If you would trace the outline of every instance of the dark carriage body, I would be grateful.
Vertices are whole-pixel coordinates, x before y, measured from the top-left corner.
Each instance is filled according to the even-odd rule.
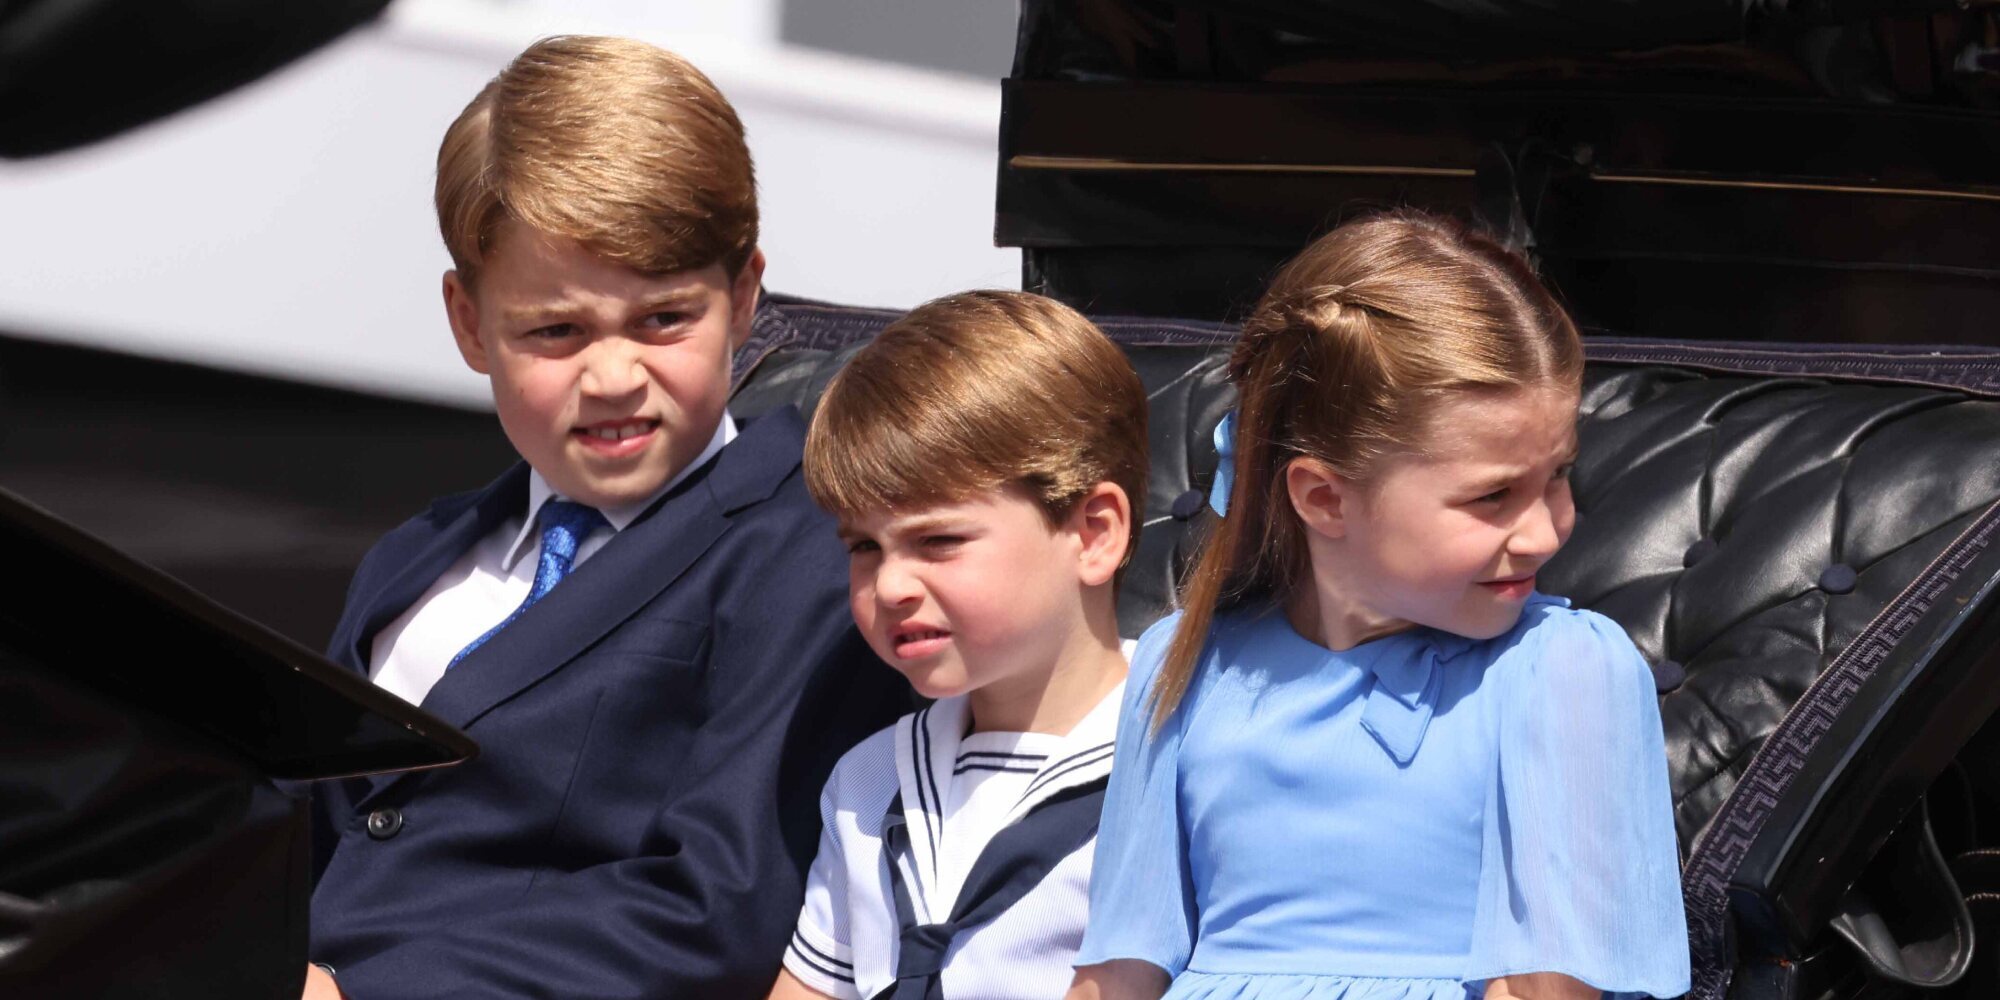
[[[1366,4],[1106,1],[1089,3],[1028,2],[1014,74],[1005,84],[998,178],[998,242],[1023,248],[1026,286],[1108,313],[1217,318],[1242,310],[1276,265],[1316,233],[1368,207],[1407,204],[1478,216],[1533,254],[1581,321],[1620,334],[1678,338],[1927,344],[2000,344],[2000,29],[1993,6],[1904,2],[1746,5],[1655,2],[1587,5],[1631,22],[1622,33],[1573,17],[1566,32],[1524,30],[1565,5],[1419,3],[1365,13]],[[1455,8],[1455,36],[1424,16]],[[1735,14],[1735,20],[1676,17],[1691,8]],[[1118,31],[1103,27],[1106,8],[1123,12]]]
[[[1151,392],[1154,461],[1145,529],[1120,614],[1130,632],[1161,612],[1199,526],[1214,459],[1208,432],[1230,402],[1219,368],[1235,318],[1275,266],[1317,232],[1368,206],[1408,203],[1480,217],[1533,253],[1593,336],[1577,487],[1584,523],[1544,584],[1620,620],[1655,666],[1668,733],[1700,997],[1741,999],[2000,996],[2000,722],[2000,170],[2000,30],[1990,4],[1844,0],[1515,4],[1098,0],[1026,0],[1017,70],[1007,82],[998,164],[998,240],[1023,249],[1025,284],[1092,311],[1127,351]],[[460,412],[8,340],[0,343],[1,410],[37,432],[0,439],[0,470],[173,572],[315,645],[335,612],[345,565],[422,498],[457,488],[506,452],[488,421]],[[207,955],[264,953],[236,970],[207,965],[184,941],[143,941],[107,995],[259,996],[297,977],[296,828],[288,812],[253,857],[196,859],[241,881],[240,929],[174,925],[170,880],[139,878],[125,897],[71,897],[0,915],[0,977],[37,986],[98,955],[75,930],[113,936],[132,926],[190,932]],[[839,362],[894,314],[774,298],[738,361],[737,416],[816,399]],[[51,420],[60,408],[151,415],[118,476],[76,458],[95,425]],[[172,544],[182,537],[221,537],[207,521],[165,529],[139,495],[236,502],[235,519],[282,530],[230,534],[229,549]],[[239,414],[313,443],[319,471],[286,478],[261,475]],[[225,746],[221,806],[256,821],[277,802],[257,758]],[[53,147],[137,116],[118,109],[16,139],[7,152]],[[20,853],[0,890],[25,899],[62,880],[28,876]],[[41,696],[97,713],[102,692],[49,686]],[[51,671],[0,643],[5,666],[40,684]],[[38,815],[40,836],[88,818],[55,810]],[[214,735],[181,727],[171,745],[215,750]],[[342,474],[360,467],[387,470],[373,483]],[[317,662],[287,646],[277,661]],[[1952,979],[1936,992],[1902,984]]]
[[[1699,997],[2000,996],[2000,930],[1987,851],[2000,847],[2000,745],[1988,721],[2000,699],[2000,409],[2000,14],[1992,5],[1907,2],[1692,4],[1662,0],[1596,5],[1105,0],[1025,3],[1014,74],[1006,81],[998,171],[998,240],[1024,249],[1024,284],[1096,313],[1179,319],[1111,321],[1156,391],[1156,515],[1208,474],[1207,432],[1223,409],[1215,353],[1250,303],[1276,266],[1316,234],[1370,209],[1407,204],[1475,220],[1530,255],[1593,337],[1577,488],[1581,525],[1544,585],[1621,621],[1656,667],[1668,733]],[[1162,600],[1185,539],[1173,521],[1143,542],[1134,600]]]
[[[0,542],[11,568],[0,619],[0,998],[266,997],[297,994],[304,981],[310,863],[305,800],[297,791],[303,781],[453,765],[477,752],[472,740],[422,711],[5,491],[0,491]]]

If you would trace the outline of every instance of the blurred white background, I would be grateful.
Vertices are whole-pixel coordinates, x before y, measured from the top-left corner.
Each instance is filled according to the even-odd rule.
[[[991,246],[1000,79],[1011,57],[1016,6],[999,0],[396,0],[380,20],[248,88],[106,143],[53,157],[0,166],[0,332],[472,407],[488,406],[485,384],[460,364],[443,323],[438,280],[449,263],[437,234],[430,198],[436,147],[445,127],[488,78],[534,38],[567,31],[639,36],[688,56],[715,80],[740,111],[757,161],[769,289],[859,305],[903,306],[967,287],[1019,287],[1019,252]]]

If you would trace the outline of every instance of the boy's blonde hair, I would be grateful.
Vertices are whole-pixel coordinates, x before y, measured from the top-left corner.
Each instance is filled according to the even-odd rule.
[[[1091,487],[1108,480],[1124,490],[1132,509],[1127,559],[1136,547],[1144,502],[1147,467],[1146,399],[1142,383],[1121,351],[1090,321],[1067,306],[1041,296],[1013,291],[972,291],[929,301],[889,326],[845,365],[823,394],[806,439],[804,467],[808,489],[820,505],[838,516],[951,502],[994,489],[1016,486],[1039,504],[1051,526],[1059,525]]]
[[[643,42],[612,37],[560,36],[535,42],[484,87],[446,131],[438,156],[435,202],[443,239],[463,282],[472,284],[502,222],[511,219],[545,234],[573,239],[600,256],[652,275],[699,269],[721,261],[733,278],[757,247],[758,218],[751,158],[735,111],[707,77],[681,57]]]

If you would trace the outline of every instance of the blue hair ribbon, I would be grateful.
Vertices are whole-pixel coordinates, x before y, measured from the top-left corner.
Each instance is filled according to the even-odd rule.
[[[1237,412],[1233,409],[1225,414],[1214,430],[1213,440],[1218,456],[1218,460],[1209,496],[1209,506],[1219,515],[1226,515],[1234,478],[1234,467]]]

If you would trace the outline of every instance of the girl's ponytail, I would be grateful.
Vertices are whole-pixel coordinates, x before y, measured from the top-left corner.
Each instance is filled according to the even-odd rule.
[[[1308,319],[1330,319],[1341,307],[1333,301],[1279,305],[1267,299],[1245,324],[1230,362],[1230,379],[1238,389],[1234,449],[1234,474],[1225,514],[1216,522],[1182,588],[1180,599],[1183,614],[1151,695],[1156,728],[1170,716],[1188,691],[1216,612],[1255,595],[1280,592],[1304,565],[1284,481],[1285,468],[1297,453],[1288,443],[1293,436],[1286,425],[1301,357],[1308,352],[1316,332]]]
[[[1209,629],[1217,611],[1238,550],[1244,547],[1244,518],[1222,520],[1206,541],[1196,564],[1183,584],[1180,597],[1183,614],[1149,697],[1152,710],[1151,727],[1156,731],[1170,717],[1190,688],[1197,663],[1205,647]],[[1244,480],[1239,478],[1234,492],[1241,492]]]
[[[1238,391],[1233,482],[1225,515],[1215,524],[1180,592],[1182,616],[1150,695],[1155,730],[1185,701],[1218,612],[1256,598],[1280,604],[1309,572],[1304,532],[1285,486],[1285,469],[1295,457],[1315,457],[1346,478],[1364,479],[1381,456],[1415,443],[1435,402],[1451,390],[1517,388],[1534,383],[1580,384],[1582,346],[1572,323],[1523,260],[1493,241],[1444,218],[1403,210],[1352,222],[1318,239],[1279,272],[1244,326],[1228,370]]]
[[[1227,500],[1228,513],[1220,518],[1203,544],[1194,567],[1183,583],[1180,598],[1183,614],[1151,694],[1155,730],[1171,715],[1189,689],[1215,614],[1224,604],[1241,598],[1257,571],[1268,531],[1265,523],[1273,489],[1281,488],[1282,463],[1273,421],[1275,408],[1259,404],[1251,387],[1269,381],[1251,377],[1239,365],[1270,366],[1270,352],[1251,348],[1257,335],[1247,325],[1231,362],[1231,380],[1239,386],[1234,448],[1235,473]]]

